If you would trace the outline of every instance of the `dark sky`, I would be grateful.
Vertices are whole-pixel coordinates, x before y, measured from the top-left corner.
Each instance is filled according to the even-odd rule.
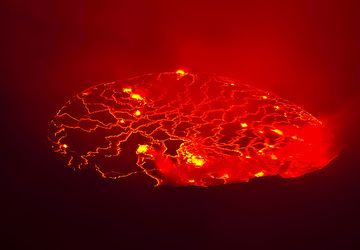
[[[3,191],[1,234],[4,249],[150,249],[207,249],[212,248],[265,249],[354,249],[359,240],[359,200],[360,182],[358,114],[360,87],[360,4],[356,1],[187,1],[154,0],[98,1],[35,1],[4,0],[0,7],[2,36],[1,40],[2,98],[2,181]],[[176,188],[168,187],[155,189],[129,185],[101,179],[92,173],[77,173],[65,168],[63,162],[52,153],[46,138],[48,123],[55,113],[69,97],[94,84],[121,79],[149,72],[172,71],[180,67],[196,72],[215,72],[274,92],[298,104],[315,115],[330,121],[338,136],[337,141],[345,146],[343,152],[324,170],[293,180],[266,178],[249,183],[207,188]]]

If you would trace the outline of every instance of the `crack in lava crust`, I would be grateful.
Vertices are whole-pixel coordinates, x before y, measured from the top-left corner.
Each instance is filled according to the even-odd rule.
[[[53,150],[65,158],[68,166],[77,169],[92,167],[105,178],[128,178],[135,177],[142,181],[148,181],[156,185],[165,184],[206,186],[247,181],[252,178],[270,175],[279,175],[286,178],[296,177],[323,167],[335,156],[329,153],[328,132],[319,120],[296,105],[267,92],[212,74],[192,74],[179,71],[146,75],[121,82],[104,83],[90,88],[75,96],[62,107],[51,122],[49,138],[52,143]]]

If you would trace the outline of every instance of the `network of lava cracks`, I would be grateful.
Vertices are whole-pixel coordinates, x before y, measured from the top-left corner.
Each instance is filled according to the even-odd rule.
[[[297,177],[325,166],[334,156],[329,153],[328,132],[319,120],[296,105],[272,94],[232,80],[212,74],[193,74],[179,71],[145,75],[119,82],[101,84],[90,88],[75,96],[62,107],[51,122],[49,138],[52,143],[53,150],[65,158],[68,166],[75,169],[94,168],[103,178],[132,178],[157,185],[165,184],[207,186],[246,181],[253,178],[271,175],[279,175],[285,178]]]

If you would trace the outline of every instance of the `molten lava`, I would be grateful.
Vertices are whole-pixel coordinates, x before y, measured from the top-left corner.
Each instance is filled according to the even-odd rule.
[[[180,71],[147,75],[120,82],[101,84],[86,90],[75,96],[62,107],[51,122],[49,138],[55,151],[65,158],[68,166],[77,169],[92,167],[105,178],[144,177],[155,185],[165,184],[206,186],[247,181],[252,178],[274,175],[279,175],[286,178],[296,177],[324,167],[335,156],[330,153],[329,132],[320,121],[304,110],[288,101],[267,92],[225,78],[210,74],[192,74]]]

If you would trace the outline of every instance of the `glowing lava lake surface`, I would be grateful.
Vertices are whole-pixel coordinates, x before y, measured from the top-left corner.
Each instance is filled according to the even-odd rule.
[[[120,82],[114,82],[97,85],[82,92],[70,99],[58,112],[50,123],[49,137],[53,150],[64,158],[68,166],[74,169],[94,168],[102,177],[116,179],[133,178],[156,185],[168,184],[173,185],[181,185],[208,186],[248,181],[249,179],[272,175],[278,175],[285,178],[296,177],[323,168],[336,156],[330,153],[329,131],[319,120],[298,106],[271,93],[212,74],[193,74],[179,71],[145,75]]]

